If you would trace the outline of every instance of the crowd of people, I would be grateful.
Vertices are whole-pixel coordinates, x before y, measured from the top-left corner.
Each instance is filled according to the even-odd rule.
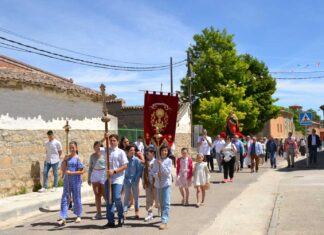
[[[106,133],[101,141],[93,142],[93,153],[89,158],[87,183],[92,186],[95,197],[96,214],[92,219],[102,219],[101,203],[103,198],[106,203],[106,215],[107,223],[104,228],[112,228],[123,225],[131,207],[135,210],[135,219],[140,219],[139,212],[139,196],[140,186],[145,190],[145,207],[147,214],[143,221],[147,222],[154,219],[154,208],[162,219],[159,229],[164,230],[167,226],[169,219],[171,186],[174,182],[181,195],[181,204],[185,206],[189,205],[189,195],[191,185],[196,189],[196,207],[204,206],[207,191],[210,186],[210,172],[214,172],[214,158],[217,162],[218,172],[224,174],[222,183],[233,182],[235,173],[247,168],[253,173],[258,173],[260,165],[265,164],[269,161],[271,168],[277,168],[277,155],[287,158],[288,167],[294,167],[294,160],[300,150],[301,155],[306,152],[306,141],[303,139],[297,140],[290,132],[286,140],[252,136],[236,136],[231,137],[221,133],[213,140],[207,133],[204,129],[197,142],[197,154],[194,159],[190,155],[189,148],[181,148],[181,156],[175,156],[175,145],[166,139],[161,146],[156,146],[152,143],[145,148],[141,136],[132,144],[127,137],[122,137],[119,142],[119,136],[114,134],[109,135]],[[82,175],[86,170],[78,155],[78,144],[73,140],[68,146],[69,152],[64,158],[61,165],[64,185],[61,201],[60,219],[58,221],[59,226],[65,226],[71,202],[73,202],[73,212],[76,216],[75,223],[80,223],[82,212],[81,193]],[[62,151],[62,147],[59,141],[55,139],[53,131],[48,131],[47,135],[49,140],[46,144],[46,158],[44,168],[44,187],[39,192],[47,191],[48,185],[48,177],[49,169],[53,167],[54,177],[54,192],[57,187],[58,177],[58,166]],[[318,136],[314,130],[308,138],[307,143],[310,155],[310,164],[317,164],[317,149],[321,144]],[[110,167],[108,170],[106,158],[109,154]],[[115,214],[116,210],[118,215],[118,225],[115,224]],[[108,139],[109,149],[105,148],[103,144]],[[175,167],[175,175],[171,174]]]

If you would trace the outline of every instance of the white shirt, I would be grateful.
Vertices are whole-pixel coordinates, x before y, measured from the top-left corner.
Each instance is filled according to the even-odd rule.
[[[204,155],[210,155],[211,148],[205,139],[204,140],[203,137],[204,136],[199,136],[198,140],[198,144],[202,139],[203,139],[202,143],[201,144],[199,147],[199,151],[198,152],[203,154]],[[209,140],[207,141],[211,143],[212,141],[211,137],[207,136],[206,139]]]
[[[46,155],[46,159],[45,161],[49,163],[54,164],[60,161],[59,151],[62,151],[62,146],[59,140],[54,139],[51,141],[49,141],[45,143]]]
[[[225,145],[225,141],[222,139],[218,139],[220,140],[215,140],[213,143],[212,148],[214,148],[216,152],[216,153],[220,153],[220,151],[223,147]]]
[[[110,168],[111,170],[115,170],[122,166],[129,163],[126,155],[125,152],[117,147],[115,148],[110,148],[110,156],[109,160],[110,164]],[[125,175],[125,171],[121,171],[123,172],[120,172],[111,176],[111,184],[123,184]]]
[[[155,184],[153,185],[157,188],[163,188],[167,186],[171,186],[172,184],[172,177],[171,175],[172,163],[171,159],[167,157],[167,158],[162,159],[161,162],[162,162],[160,168],[157,160],[154,161],[153,166],[153,171],[155,179]],[[161,172],[161,184],[158,176],[159,168]]]
[[[136,141],[134,142],[137,147],[138,148],[140,152],[144,153],[144,146],[143,142],[139,141],[141,142]]]

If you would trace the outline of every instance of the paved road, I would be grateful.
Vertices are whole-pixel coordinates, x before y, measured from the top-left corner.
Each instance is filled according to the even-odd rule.
[[[227,204],[238,196],[247,186],[256,181],[259,176],[270,169],[264,166],[260,169],[259,173],[250,174],[249,169],[245,169],[241,172],[236,174],[234,183],[229,183],[223,184],[219,182],[222,180],[222,174],[216,173],[212,173],[212,182],[210,190],[208,191],[205,205],[199,208],[195,208],[195,192],[193,188],[190,189],[190,205],[186,207],[180,205],[180,195],[177,188],[172,188],[170,218],[167,231],[168,234],[197,234],[212,224],[215,218]],[[132,216],[134,212],[131,210],[123,228],[107,229],[102,229],[102,226],[106,223],[105,219],[99,221],[91,220],[91,217],[95,215],[95,207],[93,203],[84,204],[84,213],[81,224],[74,224],[74,216],[68,222],[66,226],[62,227],[56,227],[56,221],[58,218],[58,211],[42,211],[39,215],[27,220],[20,224],[14,225],[10,228],[0,231],[1,235],[25,234],[23,235],[34,234],[86,234],[93,233],[100,234],[107,233],[107,230],[113,230],[114,234],[159,234],[164,231],[157,230],[160,222],[159,218],[155,218],[152,222],[146,223],[142,221],[146,213],[144,206],[141,206],[140,212],[141,220],[135,220]],[[141,191],[141,205],[144,205],[144,195]]]

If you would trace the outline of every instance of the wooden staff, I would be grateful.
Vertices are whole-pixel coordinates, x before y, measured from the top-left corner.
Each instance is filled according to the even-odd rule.
[[[68,122],[68,120],[66,120],[66,125],[63,127],[65,131],[66,135],[66,155],[68,155],[69,151],[69,141],[68,139],[69,131],[71,128],[71,127]],[[71,198],[70,185],[69,180],[69,176],[70,175],[66,174],[67,179],[68,195],[68,200],[70,204]],[[66,164],[65,173],[68,169],[68,164],[66,159],[65,162],[66,160]]]
[[[156,134],[154,136],[157,141],[156,145],[157,147],[156,152],[158,160],[161,161],[162,159],[160,155],[160,148],[161,146],[160,141],[162,137],[162,134],[160,134],[159,127],[156,126]],[[160,208],[161,218],[162,216],[162,191],[161,182],[162,184],[161,168],[160,164],[158,164],[159,176],[160,195]]]
[[[111,178],[109,174],[110,166],[110,153],[108,136],[106,135],[105,134],[106,147],[106,151],[107,169],[107,176],[108,186],[109,196],[108,201],[111,205],[112,201],[112,197],[111,184]],[[102,94],[103,108],[102,110],[104,115],[103,116],[101,120],[105,123],[105,133],[108,133],[108,123],[110,120],[108,116],[108,111],[106,103],[105,86],[104,84],[101,84],[100,89]]]

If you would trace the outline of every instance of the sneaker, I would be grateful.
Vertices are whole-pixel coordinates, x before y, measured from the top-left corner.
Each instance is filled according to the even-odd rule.
[[[231,177],[230,182],[233,182],[235,180],[232,178]]]
[[[97,213],[92,219],[94,220],[98,220],[102,219],[102,217],[101,213]]]
[[[197,203],[196,206],[196,208],[199,208],[200,207],[200,203]]]
[[[124,224],[124,220],[126,219],[122,218],[120,219],[118,219],[118,227],[122,227]]]
[[[48,190],[46,188],[42,188],[37,191],[41,193],[43,192],[46,192]]]
[[[274,168],[275,169],[278,167],[275,165]]]
[[[59,188],[55,187],[51,189],[51,192],[57,192],[59,190],[57,189]]]
[[[57,221],[58,226],[64,226],[66,224],[66,220],[62,219],[61,219]]]
[[[167,228],[167,224],[163,223],[161,223],[159,227],[159,230],[165,230]]]
[[[153,213],[148,213],[148,215],[149,216],[145,217],[144,221],[147,222],[153,220]]]
[[[78,218],[75,220],[75,223],[80,223],[81,222],[81,218],[80,217],[76,217]]]
[[[227,181],[227,179],[223,179],[223,181],[221,182],[226,183]]]

